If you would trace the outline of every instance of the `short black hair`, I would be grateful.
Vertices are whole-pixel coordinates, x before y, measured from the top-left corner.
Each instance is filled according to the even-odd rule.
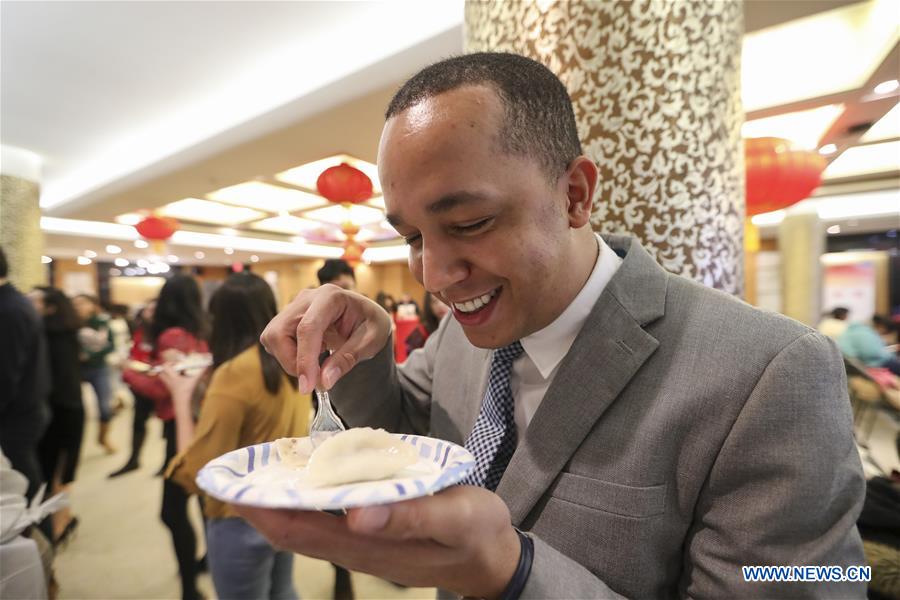
[[[831,312],[831,317],[839,320],[843,320],[847,318],[849,314],[849,309],[845,307],[834,307]]]
[[[4,252],[2,246],[0,246],[0,279],[5,279],[8,275],[8,265],[5,253]]]
[[[352,267],[343,259],[326,259],[324,266],[317,271],[317,276],[321,286],[334,281],[344,274],[351,276],[355,282],[355,274]]]
[[[554,73],[541,63],[517,54],[484,52],[456,56],[431,65],[420,71],[410,79],[396,92],[384,115],[388,119],[430,97],[465,86],[487,85],[493,88],[501,100],[506,115],[497,140],[503,150],[511,154],[535,158],[548,175],[555,179],[566,169],[573,159],[582,154],[572,102],[564,85]]]

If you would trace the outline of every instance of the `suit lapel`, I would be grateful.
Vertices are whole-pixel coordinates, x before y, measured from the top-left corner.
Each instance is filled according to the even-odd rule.
[[[643,325],[661,316],[664,310],[666,274],[638,244],[622,238],[612,238],[609,242],[613,248],[624,245],[628,255],[600,297],[567,355],[533,418],[496,491],[509,506],[513,524],[519,525],[550,486],[599,419],[658,346],[657,340],[643,329]]]

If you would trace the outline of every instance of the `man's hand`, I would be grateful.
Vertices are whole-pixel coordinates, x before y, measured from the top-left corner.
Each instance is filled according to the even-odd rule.
[[[261,335],[261,343],[279,362],[285,371],[297,377],[301,393],[308,393],[318,385],[329,389],[359,361],[371,358],[384,347],[391,330],[391,317],[376,303],[357,293],[347,291],[335,285],[327,284],[319,288],[300,292],[294,300],[271,321]],[[325,349],[333,350],[332,354],[320,368],[318,358]]]
[[[343,517],[317,512],[257,508],[234,505],[240,515],[260,531],[274,546],[331,562],[352,570],[368,573],[405,585],[419,587],[438,587],[466,596],[496,599],[511,580],[519,559],[520,544],[505,503],[496,495],[484,489],[468,486],[456,486],[435,495],[383,506],[352,509]]]

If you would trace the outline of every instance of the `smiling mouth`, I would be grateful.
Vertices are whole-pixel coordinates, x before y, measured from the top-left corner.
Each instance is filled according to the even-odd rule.
[[[464,302],[457,303],[452,301],[451,306],[454,310],[466,315],[476,313],[481,310],[490,303],[493,298],[496,297],[501,288],[497,288],[487,293]]]

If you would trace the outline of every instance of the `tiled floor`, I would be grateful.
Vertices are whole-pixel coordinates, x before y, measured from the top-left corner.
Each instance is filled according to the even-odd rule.
[[[161,422],[151,418],[140,470],[111,480],[105,477],[124,463],[130,440],[131,411],[127,409],[113,420],[112,438],[119,451],[113,456],[106,456],[95,442],[96,420],[88,417],[81,462],[72,493],[73,510],[80,520],[80,525],[74,538],[56,558],[55,565],[61,600],[114,599],[173,599],[181,597],[177,569],[168,531],[160,521],[161,479],[154,477],[162,462],[164,449],[161,437]],[[298,591],[304,599],[326,599],[332,597],[334,570],[329,564],[297,555],[295,559],[294,581]],[[353,581],[357,599],[434,599],[434,589],[402,589],[370,576],[354,573]],[[209,598],[215,597],[210,577],[205,574],[200,577],[199,588]],[[197,531],[201,532],[199,508],[192,501]]]

